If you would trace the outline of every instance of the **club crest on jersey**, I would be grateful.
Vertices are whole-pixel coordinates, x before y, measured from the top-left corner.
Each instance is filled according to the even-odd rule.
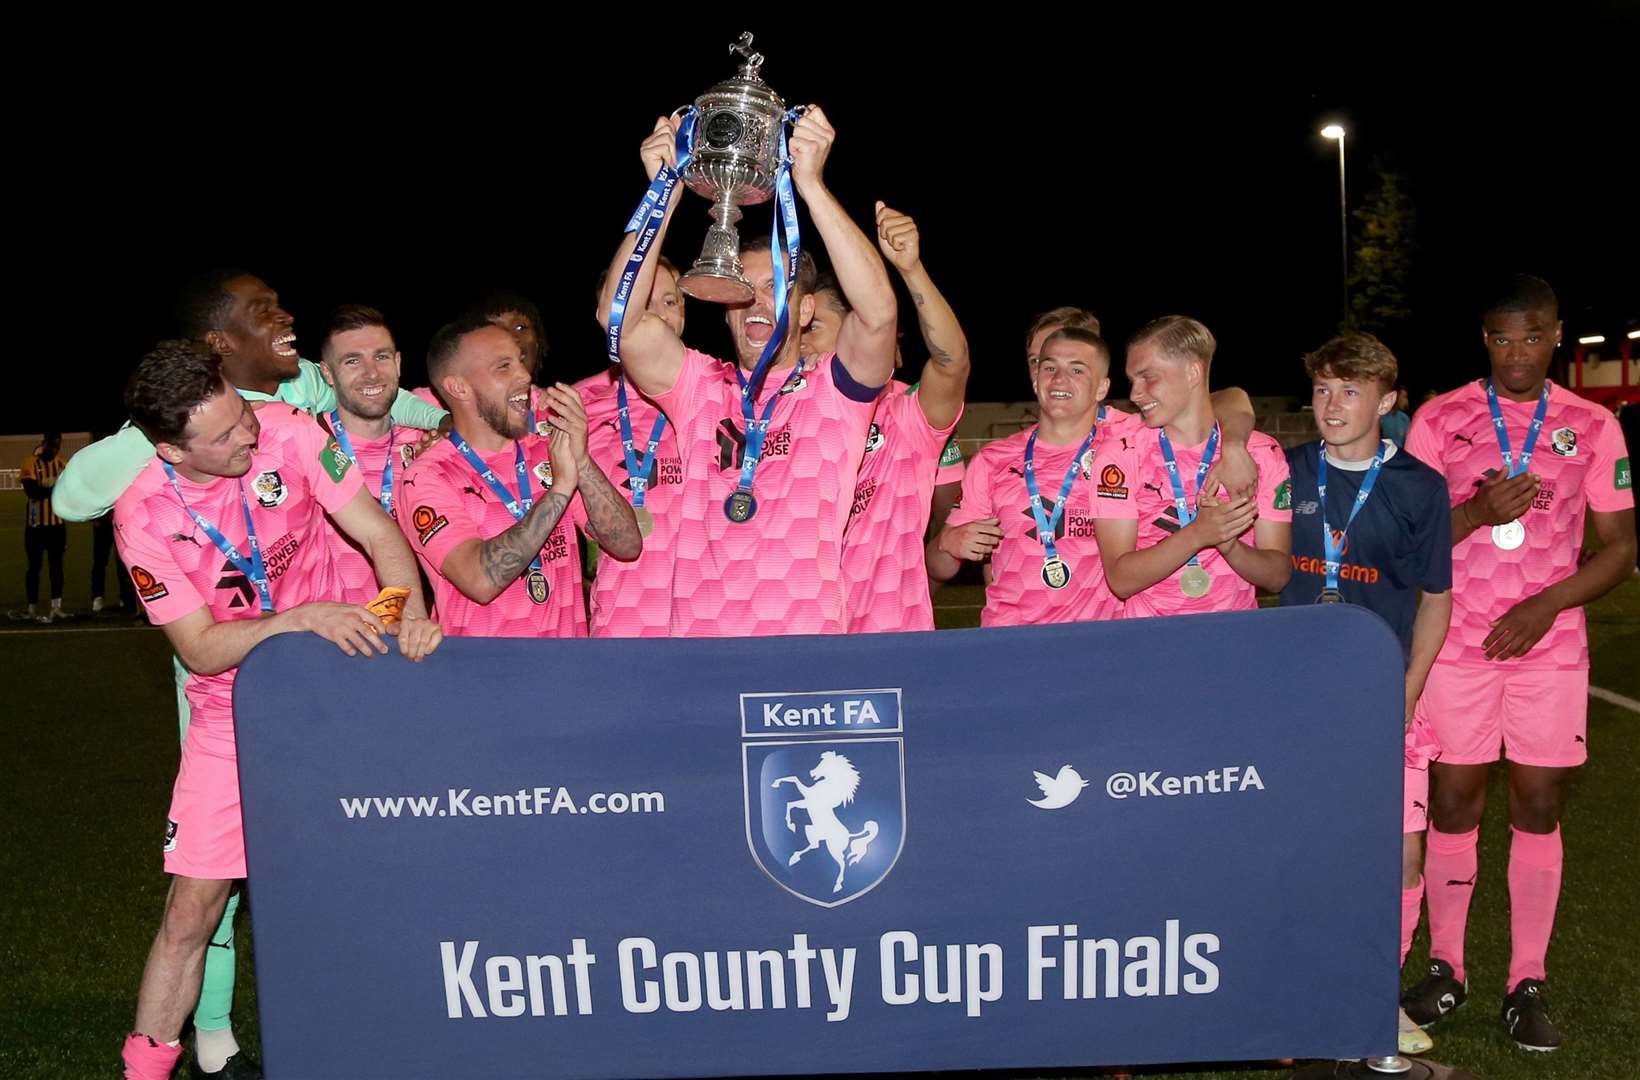
[[[178,824],[176,821],[168,819],[163,848],[163,853],[169,853],[174,851],[177,845]]]
[[[788,384],[784,385],[778,392],[781,395],[793,393],[805,389],[808,384],[805,375],[800,374],[797,378]]]
[[[777,886],[801,900],[824,907],[836,907],[856,899],[881,883],[897,862],[905,841],[904,751],[899,688],[874,690],[741,694],[745,834],[754,861]]]
[[[1079,460],[1079,468],[1083,479],[1090,480],[1093,478],[1093,467],[1095,455],[1093,448],[1090,447],[1082,456]]]
[[[865,448],[868,453],[873,452],[881,448],[885,440],[880,427],[876,422],[871,422]]]
[[[550,489],[553,485],[553,472],[549,461],[541,461],[534,466],[533,473],[544,489]]]
[[[1554,453],[1563,457],[1575,457],[1577,453],[1577,435],[1574,429],[1568,426],[1556,429],[1551,434],[1551,447]]]
[[[414,460],[415,454],[415,445],[407,443],[401,444],[398,448],[398,452],[401,468],[408,468]]]
[[[546,418],[541,418],[536,421],[535,426],[535,433],[540,436],[550,436],[554,429],[552,424]]]
[[[265,508],[271,509],[280,506],[288,496],[288,490],[278,470],[267,470],[256,475],[252,483],[253,491],[259,504]]]

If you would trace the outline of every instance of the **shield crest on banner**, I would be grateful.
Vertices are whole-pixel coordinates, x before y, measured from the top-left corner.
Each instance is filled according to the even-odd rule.
[[[823,907],[837,907],[864,895],[883,881],[895,866],[905,844],[906,820],[903,737],[862,733],[854,737],[825,726],[809,737],[797,730],[782,738],[746,738],[743,744],[743,797],[747,842],[755,862],[775,884],[798,898]],[[901,730],[896,718],[889,730]]]

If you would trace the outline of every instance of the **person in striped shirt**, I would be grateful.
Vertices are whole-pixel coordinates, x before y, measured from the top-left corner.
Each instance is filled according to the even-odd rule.
[[[60,456],[61,436],[55,432],[47,432],[42,442],[24,462],[18,474],[27,497],[24,537],[27,566],[25,581],[27,604],[26,616],[47,623],[65,617],[62,607],[63,585],[63,559],[66,548],[66,527],[64,521],[52,511],[51,494],[65,463]],[[49,563],[50,607],[44,614],[38,611],[40,578],[43,563]]]

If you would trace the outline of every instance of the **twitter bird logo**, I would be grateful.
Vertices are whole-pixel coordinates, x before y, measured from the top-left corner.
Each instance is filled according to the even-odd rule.
[[[1027,800],[1034,806],[1047,810],[1063,808],[1077,799],[1082,789],[1088,785],[1075,768],[1068,764],[1061,767],[1056,776],[1051,777],[1041,772],[1034,772],[1035,779],[1044,796],[1041,800]]]

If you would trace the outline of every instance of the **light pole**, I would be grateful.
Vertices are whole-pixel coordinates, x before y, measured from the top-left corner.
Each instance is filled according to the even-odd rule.
[[[1346,131],[1340,124],[1332,123],[1324,127],[1320,133],[1323,137],[1336,140],[1338,145],[1339,185],[1341,232],[1341,278],[1342,320],[1347,323],[1349,317],[1348,276],[1348,218],[1345,179],[1345,143]]]

